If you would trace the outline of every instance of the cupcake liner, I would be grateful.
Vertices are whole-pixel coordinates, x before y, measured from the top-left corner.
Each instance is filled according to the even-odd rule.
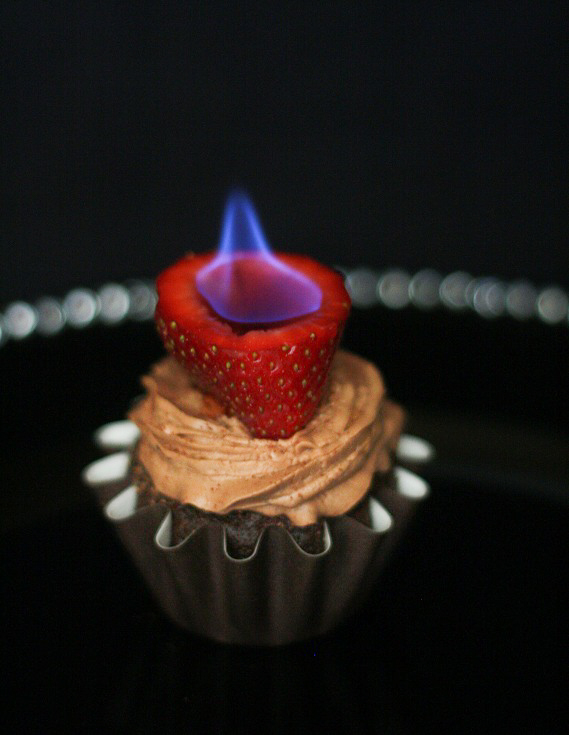
[[[178,625],[190,631],[221,642],[250,645],[280,645],[326,633],[357,608],[365,599],[420,501],[428,495],[428,485],[416,475],[400,467],[395,467],[395,482],[369,498],[372,528],[348,516],[326,519],[325,524],[325,548],[320,554],[307,554],[284,528],[276,526],[267,527],[259,538],[252,554],[243,560],[229,556],[224,529],[220,524],[205,524],[178,545],[170,545],[172,514],[159,504],[137,509],[137,490],[135,485],[116,491],[127,480],[129,451],[121,451],[94,462],[83,473],[83,480],[95,489],[107,518],[114,524],[120,537],[161,608]],[[136,437],[129,426],[122,448],[129,450],[135,443]],[[107,448],[102,438],[104,426],[95,437],[102,448]],[[113,436],[113,449],[120,448],[115,431],[106,431]]]

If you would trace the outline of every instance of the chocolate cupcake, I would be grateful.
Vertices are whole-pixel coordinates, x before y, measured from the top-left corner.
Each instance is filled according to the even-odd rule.
[[[173,620],[187,628],[222,641],[257,644],[279,644],[325,632],[352,610],[371,588],[396,535],[391,527],[400,527],[428,488],[422,480],[394,467],[394,457],[403,425],[403,411],[387,398],[380,372],[368,361],[337,349],[350,308],[350,300],[340,274],[304,256],[270,254],[250,202],[239,194],[229,200],[218,254],[186,256],[157,277],[156,327],[170,356],[157,363],[142,381],[147,394],[131,409],[128,423],[105,429],[99,436],[125,431],[124,451],[92,465],[83,473],[87,483],[97,487],[108,518],[113,521],[158,601]]]
[[[310,423],[285,441],[254,440],[236,417],[227,417],[215,400],[195,386],[190,375],[170,357],[156,364],[142,381],[147,393],[131,410],[129,420],[104,427],[95,436],[103,450],[123,449],[87,467],[84,480],[97,490],[108,518],[113,521],[161,606],[174,621],[188,629],[225,642],[275,645],[326,632],[365,599],[398,535],[428,489],[423,480],[394,464],[404,416],[402,410],[387,398],[380,374],[368,361],[340,350],[335,357],[323,402]],[[430,446],[418,439],[403,436],[400,461],[423,461],[430,457]]]

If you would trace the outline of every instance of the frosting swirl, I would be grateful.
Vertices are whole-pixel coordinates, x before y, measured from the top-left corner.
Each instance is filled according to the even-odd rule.
[[[128,415],[142,431],[137,454],[159,492],[185,503],[189,503],[207,511],[224,514],[234,510],[252,510],[268,515],[286,514],[295,525],[315,523],[319,518],[344,514],[357,504],[367,492],[375,471],[387,472],[392,466],[392,458],[403,424],[403,410],[387,399],[381,375],[371,363],[341,349],[334,358],[324,399],[309,424],[289,438],[276,441],[252,438],[238,418],[226,416],[218,403],[193,385],[190,374],[169,356],[153,366],[149,374],[141,380],[148,393]]]

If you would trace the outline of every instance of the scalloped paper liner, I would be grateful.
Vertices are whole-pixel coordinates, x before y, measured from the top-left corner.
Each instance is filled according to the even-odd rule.
[[[428,495],[428,486],[420,477],[396,466],[394,487],[382,489],[377,498],[370,498],[371,529],[347,515],[325,521],[325,550],[314,556],[303,551],[282,527],[268,527],[260,537],[251,556],[238,560],[229,556],[223,528],[218,524],[206,524],[175,547],[170,544],[171,514],[158,504],[136,510],[137,492],[134,486],[121,490],[109,501],[110,488],[116,493],[120,482],[126,479],[131,448],[136,438],[127,422],[116,422],[127,428],[122,446],[114,431],[112,446],[101,439],[107,426],[97,431],[96,440],[102,448],[125,449],[88,465],[83,474],[84,481],[96,490],[106,516],[113,524],[158,603],[168,617],[184,629],[220,642],[249,645],[280,645],[326,633],[357,608],[367,597],[388,557],[418,505]]]

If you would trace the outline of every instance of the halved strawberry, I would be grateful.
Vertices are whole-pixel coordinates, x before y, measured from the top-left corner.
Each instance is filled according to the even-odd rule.
[[[218,399],[229,413],[237,415],[253,436],[275,439],[287,438],[304,426],[314,414],[322,397],[328,371],[350,309],[350,299],[340,274],[304,256],[277,254],[278,260],[311,278],[322,290],[322,303],[318,310],[308,315],[269,325],[237,325],[223,319],[215,313],[196,288],[196,274],[215,257],[211,253],[203,255],[188,255],[161,273],[157,280],[158,301],[155,317],[158,329],[167,349],[191,372],[198,386]]]

